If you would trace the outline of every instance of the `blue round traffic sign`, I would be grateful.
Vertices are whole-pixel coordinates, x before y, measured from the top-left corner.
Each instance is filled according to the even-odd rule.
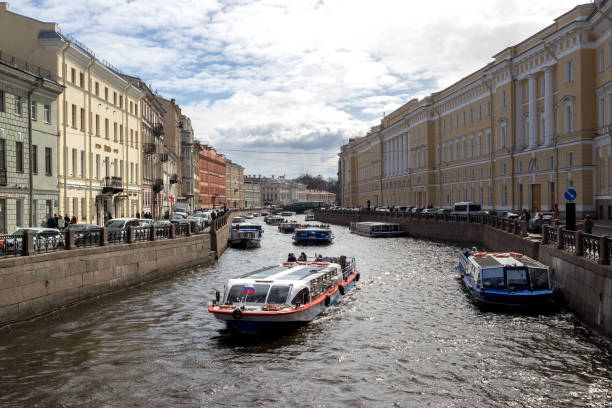
[[[572,201],[576,199],[577,195],[576,189],[570,188],[565,191],[564,196],[568,201]]]

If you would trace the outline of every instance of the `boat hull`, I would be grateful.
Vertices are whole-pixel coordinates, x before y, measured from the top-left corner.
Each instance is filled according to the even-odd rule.
[[[294,238],[294,243],[300,245],[325,245],[330,244],[333,242],[333,238]]]
[[[240,248],[244,249],[253,248],[259,248],[261,245],[261,240],[259,239],[230,239],[229,241],[230,247],[235,248]]]
[[[235,309],[233,310],[218,310],[212,305],[208,310],[219,320],[225,322],[228,328],[247,333],[256,333],[280,331],[297,327],[304,325],[316,319],[337,303],[343,296],[336,285],[333,290],[325,293],[310,303],[298,309],[283,310],[275,312],[250,312],[248,309],[241,312],[241,317],[236,319],[233,313]],[[344,281],[340,283],[343,286],[345,295],[354,287],[359,278],[359,274],[355,271]],[[327,306],[325,299],[329,295],[329,303]]]
[[[372,233],[355,230],[351,230],[352,233],[363,236],[375,238],[383,238],[402,237],[407,235],[408,234],[404,231],[390,232]]]

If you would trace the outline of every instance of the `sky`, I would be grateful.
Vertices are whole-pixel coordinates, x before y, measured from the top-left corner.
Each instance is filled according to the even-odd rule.
[[[22,0],[10,2],[11,10],[40,20],[57,22],[62,32],[72,36],[126,74],[139,76],[163,97],[175,99],[192,121],[196,138],[245,167],[245,174],[282,175],[293,178],[306,173],[336,178],[339,149],[349,138],[362,136],[383,117],[415,97],[421,98],[446,87],[490,62],[494,54],[525,39],[552,23],[554,19],[580,3],[566,0],[440,0],[436,2],[407,0],[225,0]]]

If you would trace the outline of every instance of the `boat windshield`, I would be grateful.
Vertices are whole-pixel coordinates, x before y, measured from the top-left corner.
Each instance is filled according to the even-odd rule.
[[[503,268],[490,268],[488,269],[484,269],[482,275],[482,282],[485,289],[505,289],[504,280],[504,273]]]
[[[251,286],[255,289],[255,293],[250,293],[245,296],[244,285],[242,284],[232,286],[229,292],[227,302],[234,303],[238,303],[244,301],[248,303],[264,303],[270,287],[270,285],[266,284],[255,284]]]
[[[507,269],[506,273],[507,279],[507,283],[508,287],[519,286],[524,286],[528,285],[527,274],[527,270],[523,268],[517,269],[511,268],[513,269]]]
[[[272,303],[277,304],[286,303],[288,295],[290,290],[290,286],[273,286],[270,290],[268,296],[267,303]]]
[[[532,286],[533,290],[544,290],[549,289],[548,270],[543,268],[530,268],[529,271],[530,279]]]

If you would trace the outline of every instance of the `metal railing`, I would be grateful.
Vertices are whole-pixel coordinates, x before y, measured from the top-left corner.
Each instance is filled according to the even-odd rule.
[[[150,240],[151,234],[151,226],[138,226],[140,227],[135,227],[133,228],[134,234],[134,240],[135,242],[146,241]]]
[[[107,232],[107,240],[109,244],[112,244],[127,243],[128,233],[127,235],[127,230],[123,229],[108,229]]]
[[[189,224],[185,223],[176,223],[175,225],[174,223],[175,231],[175,235],[178,236],[187,236],[189,232]]]
[[[101,242],[101,235],[103,230],[102,228],[92,229],[94,228],[83,231],[75,231],[74,243],[75,247],[84,247],[99,246]]]
[[[12,256],[21,255],[23,251],[23,237],[19,235],[14,235],[2,234],[0,237],[0,256],[4,257],[8,256]]]
[[[169,239],[170,237],[170,233],[171,225],[166,225],[168,226],[164,226],[156,227],[156,238],[159,239]]]
[[[55,250],[64,249],[65,243],[64,237],[61,233],[43,234],[41,233],[34,237],[34,247],[35,251],[40,252],[46,252]]]

